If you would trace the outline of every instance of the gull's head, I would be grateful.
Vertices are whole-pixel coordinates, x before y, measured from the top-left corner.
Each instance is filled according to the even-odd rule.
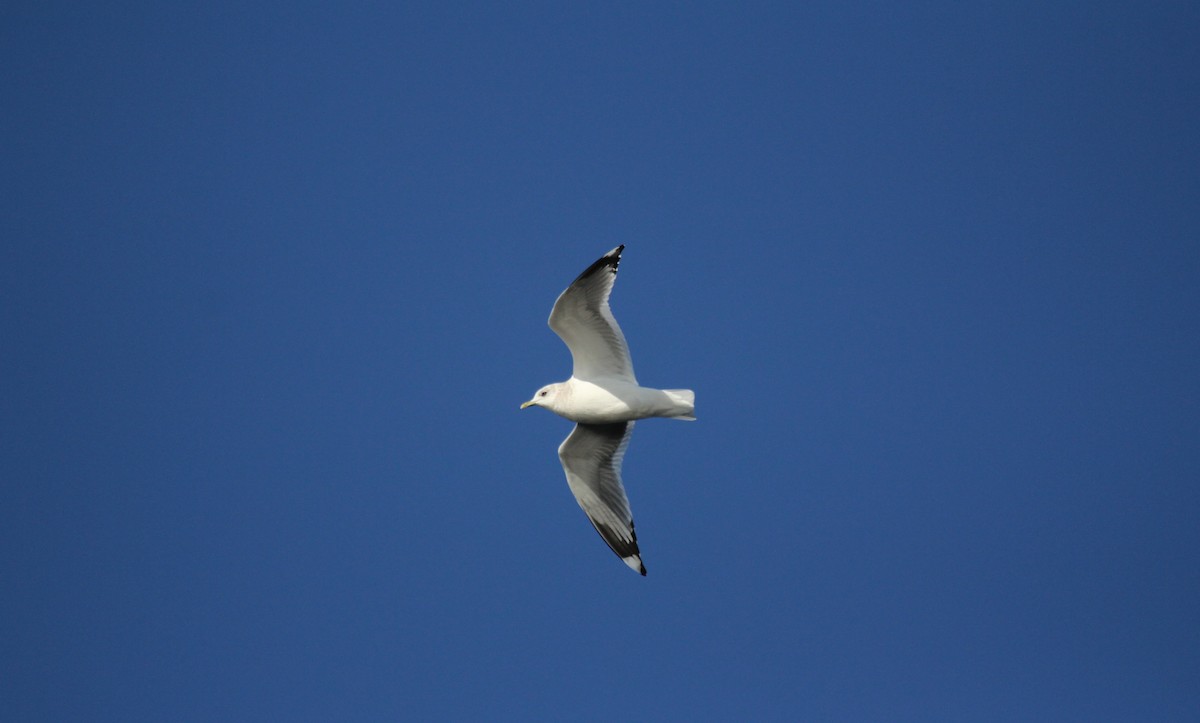
[[[539,389],[531,399],[521,405],[521,409],[533,406],[540,406],[549,408],[553,408],[554,403],[560,384],[550,384]]]

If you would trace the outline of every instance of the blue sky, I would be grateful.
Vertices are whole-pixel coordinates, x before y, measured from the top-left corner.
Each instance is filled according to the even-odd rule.
[[[423,4],[13,3],[0,12],[0,185],[0,719],[15,721],[383,720],[387,719],[1196,720],[1200,701],[1200,9],[1190,3],[943,4]],[[554,451],[571,423],[517,404],[570,372],[569,354],[544,323],[557,293],[593,260],[621,242],[627,245],[613,301],[643,384],[696,389],[698,422],[639,423],[624,466],[648,577],[634,575],[603,545],[571,498]]]

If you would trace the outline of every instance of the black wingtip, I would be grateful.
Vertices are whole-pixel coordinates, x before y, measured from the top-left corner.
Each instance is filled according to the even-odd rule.
[[[612,273],[616,273],[618,269],[621,254],[626,245],[622,244],[617,247],[600,258],[583,271],[574,281],[582,280],[604,268],[610,268]]]

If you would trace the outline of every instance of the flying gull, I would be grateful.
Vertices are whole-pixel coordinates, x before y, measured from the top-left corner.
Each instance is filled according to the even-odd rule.
[[[542,387],[520,407],[541,406],[577,424],[557,451],[571,490],[581,508],[609,547],[632,569],[645,576],[630,507],[621,479],[621,464],[636,420],[656,416],[694,421],[694,391],[682,389],[659,390],[638,385],[625,338],[608,304],[624,245],[619,246],[593,263],[559,296],[549,318],[549,326],[566,343],[574,360],[571,379]]]

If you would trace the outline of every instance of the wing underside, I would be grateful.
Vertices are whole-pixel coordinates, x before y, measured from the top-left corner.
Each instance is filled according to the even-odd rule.
[[[580,379],[595,379],[599,377],[617,377],[636,383],[626,340],[611,311],[609,299],[615,280],[623,244],[593,263],[558,297],[548,321],[549,325],[567,345],[573,357],[573,376]]]
[[[634,427],[633,421],[609,424],[578,424],[559,448],[559,454],[570,488],[578,503],[606,544],[631,568],[645,576],[646,570],[641,560],[631,510],[621,481],[620,466]]]

